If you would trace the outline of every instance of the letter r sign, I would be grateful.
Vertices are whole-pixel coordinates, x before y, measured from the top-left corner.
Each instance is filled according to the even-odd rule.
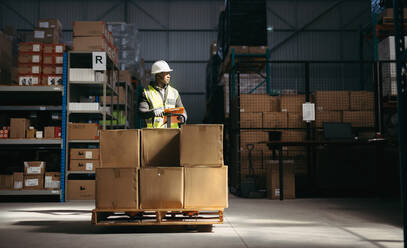
[[[106,70],[106,52],[92,52],[92,69],[95,70]]]

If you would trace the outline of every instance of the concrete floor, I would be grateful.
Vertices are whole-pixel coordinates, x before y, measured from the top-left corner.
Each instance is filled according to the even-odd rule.
[[[377,247],[403,247],[400,209],[398,201],[385,199],[301,199],[281,201],[273,201],[265,199],[242,199],[230,195],[230,206],[225,212],[225,224],[215,226],[212,232],[191,232],[186,230],[156,229],[147,230],[134,227],[95,227],[90,224],[90,212],[95,203],[90,202],[44,203],[0,203],[0,247],[39,247],[43,248],[82,247],[110,247],[140,247],[144,248],[155,247],[175,247],[179,248],[188,247],[209,247],[213,248],[222,247],[240,248],[249,247],[274,247],[278,248],[293,247],[310,248],[321,247]]]

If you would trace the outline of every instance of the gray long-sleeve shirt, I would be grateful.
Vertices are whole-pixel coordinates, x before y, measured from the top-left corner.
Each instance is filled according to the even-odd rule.
[[[149,101],[148,101],[144,91],[140,94],[139,105],[139,109],[140,117],[144,119],[146,119],[154,117],[154,113],[153,106],[150,106],[150,105]],[[166,84],[163,88],[158,87],[157,83],[153,81],[149,83],[152,86],[159,92],[164,102],[166,94],[166,92],[168,88]],[[184,107],[179,94],[176,100],[175,108],[176,107]],[[185,122],[187,119],[187,113],[185,109],[183,115],[185,119]]]

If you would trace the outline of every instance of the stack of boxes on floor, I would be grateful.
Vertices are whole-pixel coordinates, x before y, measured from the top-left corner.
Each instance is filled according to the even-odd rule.
[[[63,63],[63,54],[65,51],[65,45],[61,44],[62,26],[58,19],[41,19],[37,22],[39,27],[34,29],[34,42],[27,42],[19,43],[18,52],[18,81],[19,85],[62,85]]]
[[[100,168],[96,168],[96,209],[187,209],[210,208],[224,208],[228,206],[227,193],[227,167],[223,165],[223,125],[187,125],[179,129],[155,129],[102,131],[100,140],[101,158]]]
[[[86,172],[93,173],[99,165],[100,158],[99,149],[95,147],[90,146],[86,147],[74,148],[71,147],[69,151],[69,165],[68,172]],[[91,179],[81,180],[68,178],[67,183],[67,200],[90,200],[95,199],[95,180]],[[68,123],[68,141],[77,140],[99,140],[99,125],[94,123]]]
[[[15,172],[11,175],[0,175],[0,189],[3,190],[58,190],[60,187],[60,172],[46,172],[46,162],[42,161],[28,161],[24,163],[23,172]]]

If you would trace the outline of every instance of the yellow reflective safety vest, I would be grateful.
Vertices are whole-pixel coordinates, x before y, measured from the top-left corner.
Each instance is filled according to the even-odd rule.
[[[174,88],[168,85],[166,90],[165,97],[164,96],[165,101],[163,101],[163,99],[160,94],[153,86],[149,85],[147,89],[144,89],[145,95],[152,108],[155,109],[159,108],[164,107],[164,109],[173,108],[175,108],[177,97],[178,99],[179,95],[178,91]],[[166,128],[168,124],[164,123],[164,118],[162,117],[154,117],[145,120],[147,125],[147,128]],[[171,128],[178,128],[178,123],[171,123]]]

